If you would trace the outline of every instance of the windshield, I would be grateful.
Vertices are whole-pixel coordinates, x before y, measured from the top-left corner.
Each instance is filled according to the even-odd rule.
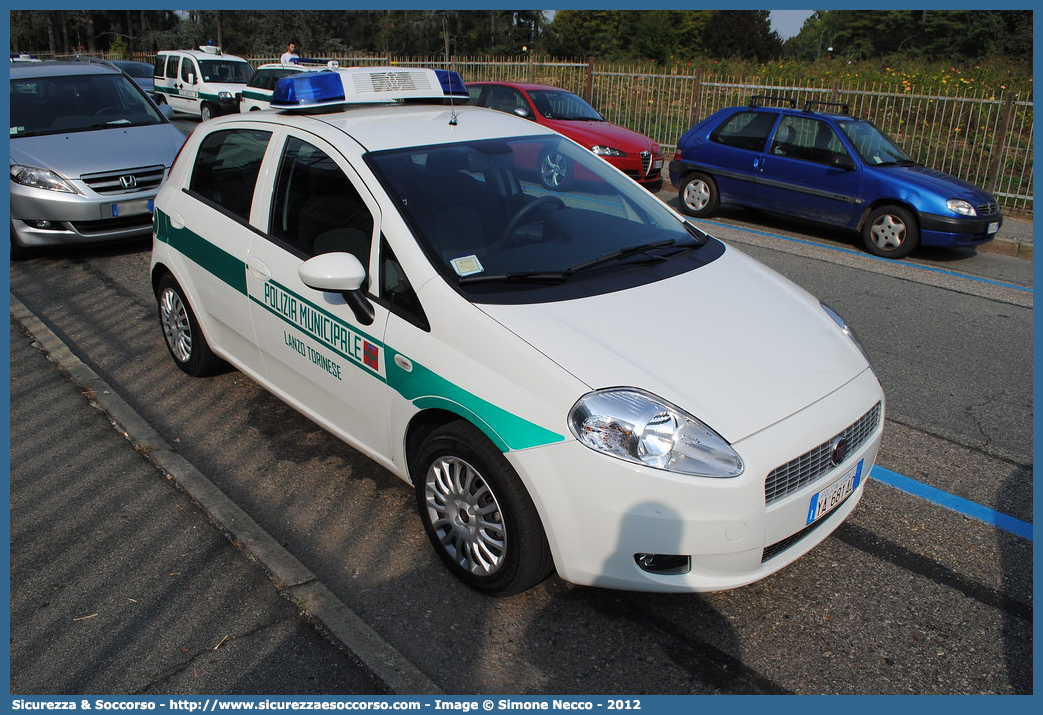
[[[253,68],[249,63],[240,61],[220,60],[200,60],[199,63],[203,81],[219,83],[239,83],[246,84],[253,72]]]
[[[635,183],[586,150],[556,135],[415,148],[370,154],[367,159],[412,228],[428,257],[445,278],[473,300],[489,302],[538,302],[612,291],[661,279],[695,268],[720,254],[715,247],[704,251],[709,239]],[[573,180],[568,191],[549,191],[540,181],[539,167],[548,160],[569,173]]]
[[[581,120],[604,121],[603,117],[584,100],[577,95],[570,92],[559,90],[531,90],[529,94],[538,111],[546,118],[560,120]]]
[[[895,143],[872,124],[865,121],[838,121],[839,126],[855,147],[862,159],[869,165],[877,165],[901,163],[913,163],[912,159],[899,148]]]
[[[23,78],[11,79],[10,138],[118,127],[138,126],[162,123],[166,121],[132,81],[123,74],[105,74]]]

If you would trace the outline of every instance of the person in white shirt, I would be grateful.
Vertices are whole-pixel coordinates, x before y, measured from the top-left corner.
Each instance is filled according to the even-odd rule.
[[[294,60],[299,59],[297,52],[297,43],[290,41],[287,45],[287,51],[282,54],[280,61],[283,64],[289,64]]]

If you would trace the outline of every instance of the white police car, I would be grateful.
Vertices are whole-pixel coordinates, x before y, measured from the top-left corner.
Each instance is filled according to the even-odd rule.
[[[339,65],[336,61],[332,60],[327,61],[295,59],[289,63],[271,63],[262,65],[256,68],[246,85],[239,95],[239,111],[244,112],[268,110],[274,88],[280,79],[302,72],[326,69],[337,69]]]
[[[759,580],[811,550],[846,518],[862,495],[881,440],[885,399],[874,373],[843,320],[810,295],[728,245],[705,235],[618,170],[559,134],[512,115],[462,104],[468,96],[459,75],[422,69],[361,68],[301,74],[281,80],[271,103],[286,110],[222,117],[193,131],[157,199],[152,275],[163,333],[175,362],[190,375],[205,375],[223,358],[316,422],[414,486],[420,517],[437,553],[460,579],[480,591],[507,594],[527,589],[555,570],[569,582],[635,590],[690,591],[727,589]],[[544,190],[530,160],[550,148],[576,162],[585,178],[565,193]]]

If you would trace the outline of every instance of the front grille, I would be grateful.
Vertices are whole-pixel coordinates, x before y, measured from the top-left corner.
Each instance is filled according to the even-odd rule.
[[[642,151],[640,155],[642,174],[646,176],[648,175],[652,164],[652,156],[651,152],[646,150],[647,151]]]
[[[145,167],[133,168],[119,171],[85,175],[81,177],[85,184],[98,194],[107,195],[133,193],[157,189],[162,182],[166,168],[161,165]]]
[[[801,489],[835,467],[832,461],[832,446],[839,437],[848,440],[848,448],[851,453],[862,445],[876,430],[880,422],[882,406],[879,402],[858,420],[837,435],[796,458],[776,468],[769,473],[765,483],[765,501],[768,506]]]
[[[982,204],[976,207],[978,215],[981,217],[989,217],[997,215],[1000,213],[1000,208],[998,202],[989,202],[991,203]]]

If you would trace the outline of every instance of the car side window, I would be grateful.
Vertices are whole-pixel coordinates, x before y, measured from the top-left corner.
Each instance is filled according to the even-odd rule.
[[[830,165],[834,164],[838,157],[847,156],[847,152],[831,126],[824,121],[798,116],[783,116],[772,142],[770,153],[811,162]]]
[[[195,68],[195,64],[190,58],[185,58],[181,66],[181,80],[187,83],[191,84],[198,80],[199,76],[198,72]]]
[[[374,223],[373,216],[350,179],[324,151],[292,135],[287,141],[280,162],[270,215],[269,234],[305,257],[332,252],[353,253],[368,270]]]
[[[733,147],[755,151],[762,151],[766,145],[768,137],[775,122],[777,114],[773,112],[762,112],[749,111],[736,113],[710,135],[711,141]]]
[[[489,108],[508,113],[512,113],[519,108],[528,109],[528,106],[520,92],[512,88],[492,86],[488,88],[485,99],[485,105]]]
[[[256,182],[260,168],[271,134],[265,131],[236,129],[213,132],[204,138],[197,153],[189,189],[192,193],[243,220],[248,221]]]
[[[380,246],[380,286],[379,297],[389,305],[391,311],[424,330],[429,330],[430,326],[417,295],[413,289],[401,265],[386,240],[382,238]]]
[[[167,58],[165,73],[166,78],[177,78],[178,74],[178,67],[179,57],[175,55],[172,55]]]
[[[154,78],[161,78],[163,77],[168,57],[161,54],[155,58],[153,73]]]

